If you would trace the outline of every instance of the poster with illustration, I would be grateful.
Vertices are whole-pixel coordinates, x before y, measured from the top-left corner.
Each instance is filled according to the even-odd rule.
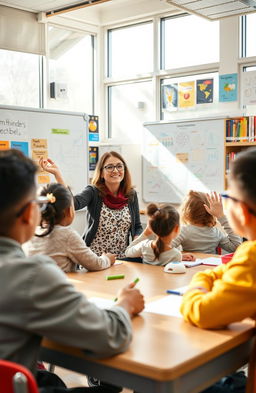
[[[255,105],[256,101],[256,71],[247,71],[242,73],[242,79],[241,84],[242,84],[241,88],[242,94],[242,99],[243,105]]]
[[[88,127],[89,131],[89,141],[94,141],[92,142],[99,141],[99,116],[89,115]]]
[[[238,89],[237,90],[238,81],[238,77],[237,73],[233,73],[235,74],[230,74],[220,75],[219,78],[219,101],[222,102],[228,102],[237,101]]]
[[[178,104],[178,87],[177,83],[175,83],[173,84],[163,85],[162,88],[162,108],[165,109],[171,110],[172,109],[176,109]]]
[[[195,81],[191,81],[187,82],[183,82],[179,83],[178,90],[178,104],[180,108],[182,108],[193,107],[195,104]]]
[[[213,101],[213,91],[214,83],[213,79],[201,79],[196,81],[197,99],[197,101],[196,99],[197,104],[201,104],[212,103]]]
[[[89,146],[89,170],[91,171],[95,170],[96,165],[98,161],[99,154],[99,150],[98,146]]]

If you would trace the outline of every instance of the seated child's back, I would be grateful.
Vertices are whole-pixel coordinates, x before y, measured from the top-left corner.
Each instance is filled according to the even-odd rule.
[[[182,226],[180,234],[172,241],[172,246],[177,248],[180,244],[184,250],[191,252],[199,252],[212,254],[216,254],[217,247],[221,247],[228,252],[234,252],[241,243],[241,238],[235,234],[230,227],[227,219],[224,214],[221,198],[217,193],[206,194],[202,192],[190,191],[182,206],[182,220],[186,225]],[[216,219],[217,219],[225,231],[220,230],[216,225]]]
[[[171,246],[171,240],[178,234],[179,228],[179,214],[173,206],[167,205],[159,208],[154,204],[150,204],[147,208],[147,214],[149,217],[149,224],[142,234],[131,243],[126,250],[125,255],[132,258],[138,257],[142,257],[143,263],[155,265],[165,265],[169,262],[174,261],[181,261],[182,257],[180,251]],[[147,238],[152,234],[156,234],[156,240],[151,240]]]

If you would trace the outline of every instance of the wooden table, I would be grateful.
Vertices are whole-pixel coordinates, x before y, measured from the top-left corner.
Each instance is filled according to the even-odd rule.
[[[122,354],[101,360],[92,360],[87,358],[82,351],[44,340],[41,350],[41,359],[68,369],[96,377],[104,381],[129,388],[142,393],[190,393],[199,392],[223,376],[235,370],[247,362],[253,339],[254,326],[249,320],[232,324],[226,330],[205,330],[194,327],[185,322],[180,318],[144,312],[133,319],[134,336],[129,350]],[[84,292],[88,296],[98,296],[114,299],[119,288],[139,277],[140,281],[137,285],[145,296],[146,301],[153,300],[165,295],[166,289],[172,289],[187,285],[194,273],[207,267],[198,266],[188,269],[185,274],[168,274],[163,272],[163,267],[151,266],[137,263],[125,262],[121,265],[115,266],[104,271],[89,273],[73,273],[68,275],[77,290]],[[125,279],[121,280],[107,281],[104,276],[108,275],[125,273]]]

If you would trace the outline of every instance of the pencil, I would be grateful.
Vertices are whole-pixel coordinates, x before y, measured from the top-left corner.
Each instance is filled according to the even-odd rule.
[[[119,274],[121,275],[116,275],[106,276],[106,280],[110,280],[121,279],[125,278],[125,275],[123,274]]]

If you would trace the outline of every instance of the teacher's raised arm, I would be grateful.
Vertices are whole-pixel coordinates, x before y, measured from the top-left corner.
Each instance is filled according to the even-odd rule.
[[[82,192],[74,196],[74,201],[75,209],[78,210],[87,207],[87,216],[85,232],[83,237],[86,243],[98,256],[105,252],[109,252],[115,254],[119,257],[123,257],[128,244],[130,234],[132,239],[137,236],[142,232],[142,226],[140,220],[139,208],[137,194],[132,185],[130,172],[125,161],[121,155],[114,151],[103,154],[97,164],[92,182],[92,184],[87,186]],[[59,183],[66,184],[58,167],[50,158],[40,160],[41,167],[46,171],[53,174]]]

